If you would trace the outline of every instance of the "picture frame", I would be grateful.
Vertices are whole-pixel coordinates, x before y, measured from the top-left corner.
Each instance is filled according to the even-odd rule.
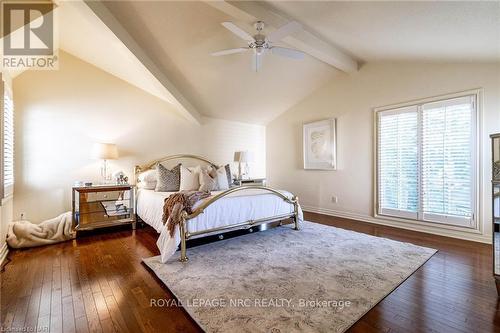
[[[336,149],[336,119],[334,118],[324,120],[303,124],[303,155],[304,169],[309,170],[337,170]]]

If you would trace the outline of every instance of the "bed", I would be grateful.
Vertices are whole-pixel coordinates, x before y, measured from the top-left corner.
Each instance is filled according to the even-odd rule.
[[[161,256],[161,261],[165,263],[177,250],[180,244],[181,253],[179,261],[188,262],[186,240],[208,236],[234,230],[242,229],[270,222],[292,219],[294,229],[298,230],[303,217],[301,209],[298,202],[298,198],[289,192],[262,186],[252,186],[237,186],[224,191],[213,191],[209,197],[198,202],[194,206],[191,214],[182,211],[182,221],[176,229],[172,238],[162,220],[164,200],[176,192],[160,192],[139,188],[137,192],[136,213],[141,220],[152,227],[160,234],[157,243]],[[135,170],[136,178],[140,173],[154,168],[157,162],[167,166],[177,163],[194,166],[202,163],[216,167],[216,164],[202,157],[191,155],[174,155],[157,160],[142,166],[136,166]]]

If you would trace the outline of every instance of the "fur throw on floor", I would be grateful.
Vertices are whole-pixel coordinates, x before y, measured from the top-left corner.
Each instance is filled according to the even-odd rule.
[[[41,222],[40,224],[35,224],[25,220],[13,222],[9,224],[7,236],[7,242],[10,247],[15,248],[33,247],[51,244],[75,238],[72,229],[72,212],[66,212],[55,218]]]

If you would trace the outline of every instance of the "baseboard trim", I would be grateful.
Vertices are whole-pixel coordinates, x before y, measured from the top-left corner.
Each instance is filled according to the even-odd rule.
[[[489,244],[492,244],[491,236],[487,235],[471,233],[466,233],[454,230],[447,230],[438,228],[434,228],[426,226],[421,226],[412,224],[411,226],[405,225],[401,222],[372,217],[367,215],[349,212],[340,211],[310,206],[302,205],[304,211],[337,217],[355,220],[370,223],[398,228],[408,230],[432,234],[441,236],[461,239],[471,241]]]
[[[0,268],[4,263],[4,261],[7,257],[9,250],[7,243],[5,242],[1,248],[0,251]]]

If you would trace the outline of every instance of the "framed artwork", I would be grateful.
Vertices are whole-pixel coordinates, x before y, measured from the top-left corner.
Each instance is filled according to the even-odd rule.
[[[335,118],[309,123],[303,125],[303,149],[304,169],[327,170],[336,170],[336,120]]]

